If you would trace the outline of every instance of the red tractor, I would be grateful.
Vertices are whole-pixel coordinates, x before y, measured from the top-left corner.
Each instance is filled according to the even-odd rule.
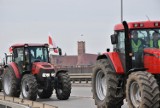
[[[111,42],[113,45],[113,52],[110,52],[109,49],[103,54],[98,56],[96,65],[93,70],[92,89],[93,93],[93,97],[98,108],[120,108],[123,104],[123,100],[126,98],[129,108],[159,108],[160,106],[160,66],[160,27],[160,21],[152,21],[132,22],[128,23],[125,21],[121,24],[119,24],[114,27],[114,33],[111,37]],[[137,38],[137,42],[135,42],[135,37]]]
[[[0,92],[2,89],[2,79],[4,71],[4,66],[9,63],[12,62],[12,54],[9,54],[5,53],[5,59],[4,57],[2,63],[0,63]]]
[[[71,85],[70,78],[66,70],[62,70],[56,71],[55,70],[54,66],[50,64],[49,57],[48,44],[16,44],[11,46],[12,50],[12,62],[5,65],[4,72],[2,79],[3,90],[4,94],[8,96],[19,97],[21,92],[23,98],[31,100],[36,100],[38,94],[39,98],[50,98],[52,94],[54,89],[56,90],[56,94],[57,98],[61,100],[65,100],[69,98],[70,97],[71,89]]]

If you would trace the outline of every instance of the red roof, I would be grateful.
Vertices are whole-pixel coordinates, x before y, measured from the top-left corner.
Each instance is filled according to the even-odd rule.
[[[160,28],[160,21],[141,21],[137,22],[128,22],[128,25],[129,29],[133,29],[146,28]],[[123,30],[124,28],[122,24],[123,23],[115,25],[114,30]],[[158,23],[158,26],[155,26],[155,23]],[[137,27],[133,26],[136,24],[139,26]]]
[[[19,47],[24,47],[25,45],[30,46],[44,46],[49,45],[47,43],[43,44],[37,43],[22,43],[20,44],[14,44],[11,46],[12,48]]]

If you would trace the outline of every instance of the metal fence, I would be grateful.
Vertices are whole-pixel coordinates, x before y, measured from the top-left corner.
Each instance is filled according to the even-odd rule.
[[[70,76],[71,81],[74,85],[75,83],[78,84],[91,84],[92,76],[92,72],[93,66],[89,65],[91,66],[85,66],[87,65],[83,66],[57,66],[56,69],[59,70],[67,70]]]
[[[77,83],[77,81],[80,85],[82,82],[87,84],[90,83],[91,83],[92,78],[92,74],[90,73],[70,73],[69,76],[70,74],[70,78],[72,82],[73,83]]]
[[[61,69],[68,70],[69,73],[92,73],[92,70],[93,66],[62,66],[64,67],[60,66],[62,67],[58,67],[56,68]]]

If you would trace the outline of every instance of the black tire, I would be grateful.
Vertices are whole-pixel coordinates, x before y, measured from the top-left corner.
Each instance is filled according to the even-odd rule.
[[[40,90],[38,90],[38,94],[39,98],[43,99],[50,98],[51,97],[53,93],[53,89],[52,82],[48,82],[48,87],[44,89]]]
[[[1,92],[3,88],[2,85],[2,80],[0,80],[0,92]]]
[[[21,84],[22,97],[25,99],[31,100],[35,101],[37,97],[38,89],[36,78],[32,75],[30,74],[25,74],[22,79]]]
[[[59,73],[58,74],[57,76],[58,80],[56,88],[56,95],[59,100],[66,100],[70,97],[71,89],[71,84],[69,75],[66,73],[61,73],[63,72]]]
[[[159,98],[160,98],[159,93],[160,93],[158,85],[156,81],[156,80],[153,75],[145,71],[137,71],[139,72],[135,72],[130,74],[128,80],[127,78],[126,91],[126,97],[128,104],[129,107],[131,108],[135,107],[133,108],[158,108],[160,107]]]
[[[3,91],[4,95],[9,96],[15,97],[19,97],[20,95],[20,89],[19,85],[20,85],[19,81],[16,77],[14,73],[13,69],[10,65],[9,67],[6,67],[2,78]]]
[[[118,80],[116,72],[113,71],[107,59],[101,59],[99,60],[98,60],[94,68],[93,69],[92,83],[92,87],[93,97],[95,101],[95,103],[97,106],[97,108],[121,108],[121,107],[123,104],[123,96],[121,91],[118,96],[116,95],[117,93]]]

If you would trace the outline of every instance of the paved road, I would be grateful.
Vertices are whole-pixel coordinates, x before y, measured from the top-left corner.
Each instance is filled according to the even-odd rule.
[[[54,93],[50,99],[37,99],[38,102],[42,102],[48,104],[56,106],[58,106],[58,108],[96,108],[96,106],[94,104],[94,99],[93,101],[92,96],[91,87],[72,87],[72,91],[71,96],[69,99],[70,100],[59,101],[61,100],[56,99],[56,97]],[[126,102],[124,102],[125,104],[121,107],[124,108],[128,108]]]

